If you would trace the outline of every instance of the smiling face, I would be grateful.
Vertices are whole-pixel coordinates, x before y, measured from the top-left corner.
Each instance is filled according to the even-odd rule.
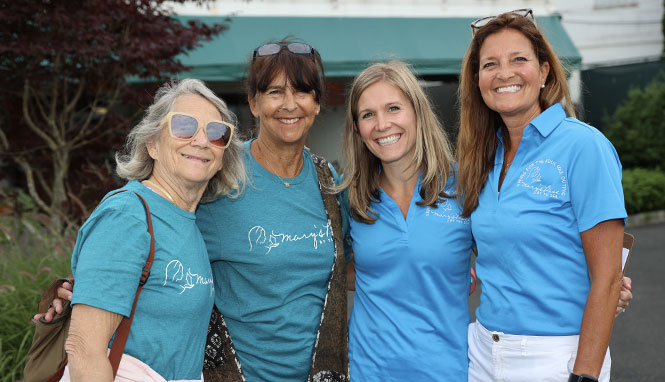
[[[153,172],[169,182],[173,186],[179,185],[187,187],[194,185],[200,186],[205,185],[216,173],[222,169],[222,160],[224,149],[210,144],[205,134],[204,129],[200,128],[191,140],[184,140],[172,138],[166,125],[159,134],[158,139],[147,144],[149,154],[155,162]],[[172,111],[185,113],[195,117],[201,126],[213,120],[222,120],[222,116],[216,106],[200,95],[187,94],[178,97]]]
[[[272,80],[265,92],[257,93],[256,97],[248,99],[252,114],[261,121],[259,135],[261,139],[267,139],[278,145],[295,143],[304,145],[308,132],[320,110],[320,105],[315,99],[313,92],[304,92],[295,90],[290,84],[282,72]]]
[[[509,28],[488,36],[484,41],[479,52],[479,64],[478,83],[483,100],[489,108],[499,113],[507,126],[516,125],[525,126],[542,111],[539,104],[541,85],[545,83],[549,70],[549,64],[546,62],[541,65],[538,60],[531,43],[522,33]]]
[[[384,81],[379,81],[366,88],[358,99],[356,120],[358,131],[366,147],[385,165],[398,163],[405,166],[410,166],[415,150],[417,129],[416,114],[410,101],[400,89]]]

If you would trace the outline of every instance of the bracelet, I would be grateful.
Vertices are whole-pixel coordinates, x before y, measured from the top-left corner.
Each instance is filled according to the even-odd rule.
[[[586,374],[577,375],[573,373],[571,373],[569,377],[568,382],[598,382],[598,380],[596,377]]]

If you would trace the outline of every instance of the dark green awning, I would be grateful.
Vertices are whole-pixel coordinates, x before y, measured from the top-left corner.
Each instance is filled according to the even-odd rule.
[[[245,78],[246,64],[255,47],[265,42],[290,36],[308,42],[319,51],[323,59],[327,77],[353,77],[370,63],[393,58],[408,61],[419,75],[447,75],[460,73],[461,62],[471,38],[470,18],[395,18],[287,17],[180,17],[182,21],[197,19],[210,24],[227,22],[230,28],[215,39],[192,51],[182,58],[183,64],[194,67],[191,72],[180,73],[180,77],[193,77],[208,81],[237,81]],[[537,17],[538,25],[543,29],[564,63],[568,64],[570,69],[580,69],[582,58],[562,26],[559,16]]]

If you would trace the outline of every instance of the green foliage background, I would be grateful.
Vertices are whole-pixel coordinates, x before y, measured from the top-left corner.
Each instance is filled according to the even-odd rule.
[[[623,186],[627,212],[630,214],[641,212],[661,210],[665,210],[665,172],[657,170],[651,170],[639,168],[623,170]]]
[[[616,148],[624,168],[623,177],[623,186],[627,212],[631,214],[665,209],[665,136],[665,73],[661,73],[643,89],[633,89],[629,92],[627,100],[619,107],[611,117],[606,118],[606,135]]]
[[[606,134],[617,150],[624,168],[632,168],[636,167],[665,170],[665,74],[661,73],[644,89],[633,89],[629,92],[628,99],[615,112],[611,118],[606,119]]]
[[[41,293],[56,278],[69,274],[71,253],[75,240],[76,230],[74,226],[62,232],[53,231],[53,225],[47,216],[36,212],[30,198],[21,192],[11,196],[0,190],[0,349],[0,382],[11,382],[22,380],[25,357],[32,341],[34,327],[30,320],[36,312]]]

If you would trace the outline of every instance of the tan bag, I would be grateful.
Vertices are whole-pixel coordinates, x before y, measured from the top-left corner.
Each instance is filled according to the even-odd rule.
[[[35,325],[35,330],[32,345],[27,355],[26,363],[24,371],[24,381],[29,382],[46,381],[50,382],[59,380],[59,376],[57,379],[51,379],[58,370],[61,375],[66,363],[67,357],[64,348],[65,342],[68,334],[71,315],[71,308],[68,300],[63,307],[63,313],[57,314],[51,322],[45,322],[42,317]],[[56,296],[57,290],[64,282],[71,282],[73,285],[73,279],[58,279],[53,282],[42,296],[39,306],[38,313],[46,313],[51,303]]]
[[[66,302],[62,313],[57,315],[52,322],[45,322],[42,317],[36,324],[32,345],[28,352],[24,372],[24,382],[54,382],[59,381],[63,374],[67,361],[67,355],[64,348],[68,333],[71,319],[71,308],[69,302]],[[149,207],[143,198],[135,192],[144,205],[146,211],[148,230],[151,236],[150,251],[139,282],[130,317],[124,317],[116,331],[116,336],[109,355],[109,360],[111,364],[115,378],[121,358],[123,354],[136,307],[139,295],[149,275],[154,257],[155,244],[151,218]],[[60,279],[53,282],[41,298],[38,309],[39,313],[45,313],[49,308],[51,303],[57,295],[57,289],[67,280],[73,284],[73,279]],[[120,190],[108,196],[109,197],[127,190]]]

